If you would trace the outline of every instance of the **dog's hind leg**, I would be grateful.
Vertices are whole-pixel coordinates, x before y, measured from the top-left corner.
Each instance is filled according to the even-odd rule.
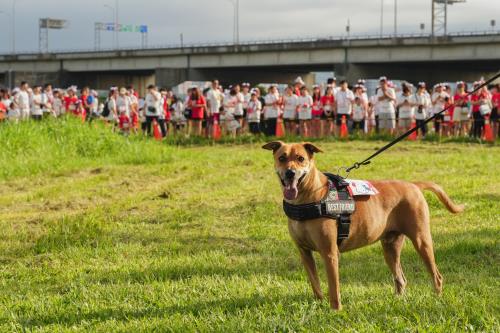
[[[382,245],[384,253],[384,257],[387,264],[392,273],[394,281],[396,294],[403,294],[406,286],[406,279],[403,272],[400,260],[400,256],[404,243],[405,236],[402,234],[398,234],[390,233],[380,241]]]
[[[300,256],[301,254],[301,259],[306,271],[313,290],[315,297],[322,300],[323,297],[320,286],[320,282],[317,271],[313,255],[311,250],[299,248]]]
[[[415,248],[417,252],[418,252],[424,263],[433,280],[434,289],[438,295],[441,294],[443,285],[443,279],[439,271],[435,262],[432,239],[430,231],[429,224],[425,229],[426,229],[417,234],[415,238],[412,241]]]

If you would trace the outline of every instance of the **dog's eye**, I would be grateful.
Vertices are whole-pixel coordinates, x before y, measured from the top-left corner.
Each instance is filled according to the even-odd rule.
[[[283,163],[287,161],[287,160],[286,156],[280,156],[279,159],[279,161]]]
[[[297,160],[302,163],[303,161],[304,163],[305,158],[301,156],[299,156],[298,155]]]

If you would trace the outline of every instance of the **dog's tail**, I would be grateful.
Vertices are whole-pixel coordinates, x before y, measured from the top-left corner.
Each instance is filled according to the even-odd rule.
[[[412,182],[421,190],[429,190],[436,194],[439,199],[445,206],[450,212],[456,214],[462,212],[464,209],[464,205],[458,205],[454,203],[443,189],[443,188],[436,184],[431,182]]]

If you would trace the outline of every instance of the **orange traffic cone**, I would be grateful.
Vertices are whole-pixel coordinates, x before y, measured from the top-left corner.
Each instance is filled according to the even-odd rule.
[[[494,137],[492,129],[490,124],[490,120],[489,117],[485,119],[483,138],[485,141],[490,142],[494,142]]]
[[[85,123],[86,119],[86,114],[87,116],[86,110],[84,107],[81,114],[82,122],[83,123]]]
[[[277,119],[276,128],[276,137],[280,138],[284,136],[283,122],[282,122],[281,118],[279,118]]]
[[[215,120],[213,126],[213,136],[214,140],[219,140],[221,137],[221,129],[219,124],[217,120]]]
[[[153,132],[155,140],[160,141],[162,140],[162,134],[159,128],[159,126],[157,122],[156,123],[156,119],[154,122],[153,120]]]
[[[340,131],[340,137],[343,138],[347,138],[348,136],[348,130],[346,121],[346,117],[344,114],[342,117]]]
[[[410,141],[414,141],[417,140],[417,130],[414,130],[408,137],[408,138]],[[414,129],[416,127],[416,123],[415,119],[412,120],[411,129]]]

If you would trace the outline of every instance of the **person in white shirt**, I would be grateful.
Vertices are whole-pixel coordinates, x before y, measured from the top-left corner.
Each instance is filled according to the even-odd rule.
[[[336,96],[337,92],[341,89],[338,87],[337,86],[337,81],[336,77],[331,78],[327,79],[327,88],[331,88],[334,96]]]
[[[431,106],[431,100],[429,94],[426,89],[426,85],[425,82],[419,82],[417,86],[417,91],[415,95],[416,108],[415,109],[415,115],[416,123],[418,128],[422,133],[422,137],[425,137],[427,133],[427,124],[425,124],[425,120],[428,116],[428,111]]]
[[[352,108],[352,130],[353,132],[358,131],[364,132],[365,128],[365,120],[367,112],[366,105],[363,100],[361,96],[355,96],[354,102]]]
[[[262,103],[259,101],[257,93],[254,89],[250,94],[251,96],[250,100],[247,105],[247,120],[249,125],[249,129],[251,133],[256,135],[260,133],[260,122],[262,107]]]
[[[277,119],[280,115],[280,96],[277,89],[277,85],[271,85],[268,90],[268,93],[265,97],[264,117],[265,121],[265,132],[266,136],[275,136],[276,132]]]
[[[382,130],[387,131],[391,134],[394,134],[396,126],[396,114],[395,109],[396,95],[394,89],[388,86],[388,82],[386,77],[379,78],[380,88],[377,94],[379,113],[379,129]]]
[[[19,103],[18,101],[20,89],[15,87],[12,91],[12,95],[10,98],[10,106],[7,114],[8,116],[9,121],[16,123],[20,120],[21,114],[19,108]]]
[[[43,113],[42,96],[42,87],[40,86],[34,86],[31,101],[31,118],[36,121],[38,121],[42,120]]]
[[[62,98],[61,93],[61,91],[57,89],[56,88],[53,92],[53,99],[52,110],[54,117],[58,117],[64,114],[64,107]]]
[[[227,133],[234,137],[236,136],[237,132],[241,125],[238,119],[236,119],[235,114],[237,106],[240,102],[238,94],[236,87],[231,87],[228,96],[224,100],[224,113],[223,115],[225,128]]]
[[[29,88],[28,83],[23,81],[20,86],[20,89],[17,95],[17,103],[20,114],[20,119],[22,120],[26,120],[29,118],[30,114],[30,99]]]
[[[283,117],[285,125],[285,130],[287,134],[293,135],[297,134],[297,117],[298,101],[299,97],[293,93],[293,87],[289,86],[285,89],[285,93],[283,97],[283,108],[284,110]]]
[[[309,93],[308,89],[305,86],[301,88],[301,95],[298,99],[298,110],[299,128],[299,132],[302,137],[309,137],[310,131],[310,124],[312,117],[312,112],[313,100]]]
[[[146,128],[146,134],[150,136],[153,121],[159,122],[158,121],[161,112],[163,111],[161,105],[160,106],[161,100],[161,95],[157,89],[155,85],[149,85],[147,88],[148,92],[147,92],[145,100]]]
[[[342,120],[344,117],[346,122],[349,121],[352,113],[352,105],[354,101],[354,95],[352,91],[348,89],[348,85],[347,81],[343,80],[340,83],[340,88],[337,93],[335,97],[336,107],[336,123],[335,134],[339,135],[340,131],[340,127],[342,124]]]
[[[171,108],[172,112],[172,121],[173,125],[174,135],[176,135],[179,133],[184,133],[185,135],[185,129],[187,121],[184,114],[184,105],[181,99],[177,98],[178,97],[174,95],[172,100],[172,104]]]
[[[238,84],[234,86],[234,89],[236,93],[235,97],[235,101],[234,118],[238,121],[239,125],[238,131],[239,131],[243,129],[244,119],[244,97],[242,93],[241,94],[241,89],[239,85]]]
[[[434,91],[431,97],[432,107],[430,117],[438,113],[445,108],[446,103],[450,100],[450,95],[446,92],[442,83],[440,83],[434,86]],[[444,119],[444,115],[440,114],[435,117],[434,122],[434,130],[437,135],[441,136],[442,132],[442,126]]]
[[[118,88],[116,87],[111,87],[108,96],[108,98],[106,102],[109,113],[106,117],[106,122],[112,123],[113,125],[112,130],[115,132],[118,121],[119,114],[118,113],[117,105],[116,101],[118,96]]]
[[[220,124],[220,111],[223,104],[224,96],[220,89],[219,81],[215,79],[212,81],[212,85],[210,89],[207,93],[207,113],[208,117],[207,128],[210,138],[213,134],[213,124],[215,123]]]
[[[409,84],[403,83],[402,87],[402,91],[397,98],[397,105],[399,109],[399,115],[398,128],[401,134],[407,131],[411,128],[412,123],[415,116],[415,106],[417,105],[415,96],[412,92]]]
[[[51,114],[54,116],[53,105],[53,92],[52,85],[50,84],[45,84],[43,89],[42,96],[42,109],[43,113],[45,116]]]
[[[243,132],[247,127],[247,122],[248,116],[247,118],[248,103],[250,102],[251,96],[250,87],[251,87],[250,83],[244,82],[246,83],[242,83],[241,88],[242,89],[241,94],[243,98],[243,104],[242,102],[243,112],[242,126],[241,128]]]

